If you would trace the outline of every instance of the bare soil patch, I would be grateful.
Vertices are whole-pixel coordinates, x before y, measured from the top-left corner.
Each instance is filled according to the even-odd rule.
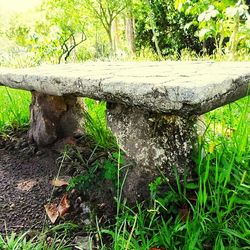
[[[27,140],[27,131],[18,131],[12,132],[6,137],[0,135],[0,233],[4,233],[7,231],[16,231],[18,232],[30,229],[39,230],[51,224],[45,212],[44,206],[50,202],[58,202],[66,192],[66,187],[53,187],[52,180],[58,175],[59,167],[61,166],[60,176],[66,176],[70,178],[75,175],[84,174],[86,170],[86,166],[75,157],[75,151],[80,152],[82,158],[86,158],[88,162],[101,161],[107,157],[107,152],[100,150],[95,150],[93,155],[93,144],[89,139],[83,138],[71,138],[65,141],[61,141],[52,147],[44,148],[38,148],[34,145],[30,145]],[[94,213],[103,220],[103,223],[113,217],[114,209],[114,193],[111,185],[103,180],[90,191],[86,192],[75,190],[69,194],[70,210],[64,217],[63,222],[67,221],[71,221],[78,224],[91,223],[90,215],[85,213],[87,207],[90,213]],[[62,163],[62,151],[66,143],[71,145],[68,154],[68,158]],[[62,222],[58,219],[57,223]]]
[[[51,195],[53,187],[50,182],[57,173],[58,167],[56,163],[59,153],[48,149],[40,150],[33,145],[29,145],[26,139],[26,131],[17,131],[19,132],[9,134],[7,137],[1,137],[0,142],[0,216],[0,232],[2,233],[6,231],[19,231],[33,228],[36,229],[41,228],[45,222],[44,204],[47,203]]]

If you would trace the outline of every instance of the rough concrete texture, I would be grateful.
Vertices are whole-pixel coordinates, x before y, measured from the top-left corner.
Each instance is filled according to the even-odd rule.
[[[30,121],[31,125],[29,132],[29,139],[33,141],[42,146],[50,144],[61,138],[69,137],[77,135],[82,133],[83,112],[83,108],[82,101],[75,97],[70,96],[66,97],[53,96],[40,93],[33,91],[32,94],[32,102],[30,107],[31,113]]]
[[[134,107],[128,107],[118,104],[108,104],[107,109],[107,117],[108,123],[117,138],[119,143],[129,158],[133,159],[135,163],[134,167],[129,171],[124,188],[124,193],[128,200],[133,203],[137,200],[140,200],[149,197],[149,191],[148,184],[154,180],[157,176],[161,176],[160,172],[164,173],[171,183],[175,182],[175,177],[174,170],[176,169],[181,179],[185,174],[188,179],[192,174],[192,168],[194,165],[191,159],[192,149],[196,136],[196,132],[193,126],[197,117],[187,118],[182,118],[178,116],[170,115],[164,115],[148,112],[143,112],[139,109]]]
[[[106,100],[112,102],[126,104],[130,106],[138,106],[144,109],[160,113],[166,113],[183,115],[201,114],[247,95],[250,81],[250,62],[180,62],[166,61],[164,62],[106,62],[79,64],[73,64],[42,66],[37,68],[21,69],[12,69],[0,68],[0,85],[5,85],[10,87],[36,91],[52,95],[61,96],[70,94],[98,99]]]

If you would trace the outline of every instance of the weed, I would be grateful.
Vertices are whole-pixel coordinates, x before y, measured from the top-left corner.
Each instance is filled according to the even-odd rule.
[[[112,181],[114,185],[117,185],[116,181],[118,170],[117,165],[119,164],[123,165],[125,163],[124,158],[122,155],[118,156],[118,153],[111,153],[108,159],[105,159],[101,161],[95,161],[89,166],[88,167],[87,171],[83,174],[78,175],[72,178],[71,179],[67,188],[67,191],[71,191],[71,190],[75,189],[81,192],[82,191],[90,190],[94,187],[96,187],[97,183],[101,183],[106,180],[111,181]]]
[[[29,117],[30,92],[19,90],[15,90],[4,87],[3,87],[1,88],[0,89],[0,106],[2,107],[0,113],[0,132],[4,131],[8,128],[12,128],[28,125]]]
[[[106,103],[97,101],[87,98],[85,98],[84,101],[86,105],[86,112],[84,113],[85,121],[85,126],[86,132],[95,140],[98,145],[99,146],[108,149],[116,149],[117,151],[118,147],[116,141],[112,133],[108,127],[107,128],[106,117],[105,119],[106,113]]]
[[[29,231],[25,232],[25,233],[18,235],[16,233],[12,233],[8,236],[4,237],[0,235],[0,249],[7,250],[34,250],[32,249],[41,250],[67,250],[72,249],[71,247],[64,238],[63,236],[58,237],[60,236],[55,235],[53,239],[49,237],[49,240],[44,239],[43,235],[29,239]]]
[[[150,208],[146,209],[139,203],[135,209],[128,208],[122,201],[118,199],[119,213],[116,218],[116,223],[113,228],[101,230],[102,234],[109,235],[112,239],[111,249],[139,249],[144,250],[152,248],[165,249],[248,249],[250,245],[250,225],[249,220],[250,190],[249,185],[250,181],[248,173],[250,155],[249,130],[249,96],[235,103],[209,113],[206,118],[209,124],[199,146],[200,150],[196,160],[199,179],[195,182],[181,184],[177,176],[176,181],[177,190],[169,188],[166,193],[158,192],[161,185],[165,183],[164,177],[159,177],[149,185],[152,200]]]

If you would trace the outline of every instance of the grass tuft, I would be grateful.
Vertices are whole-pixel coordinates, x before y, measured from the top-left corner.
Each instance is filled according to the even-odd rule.
[[[0,90],[0,108],[1,106],[0,113],[0,132],[4,132],[6,129],[20,127],[27,125],[29,121],[29,108],[31,97],[30,92],[27,91],[11,89],[6,87],[1,87]]]

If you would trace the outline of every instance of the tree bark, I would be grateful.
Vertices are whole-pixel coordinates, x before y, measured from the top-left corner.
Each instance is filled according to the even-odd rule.
[[[132,15],[132,13],[130,13],[128,17],[126,19],[126,35],[128,47],[129,53],[131,56],[135,56],[136,52],[135,41],[135,36],[134,23],[134,19]]]

